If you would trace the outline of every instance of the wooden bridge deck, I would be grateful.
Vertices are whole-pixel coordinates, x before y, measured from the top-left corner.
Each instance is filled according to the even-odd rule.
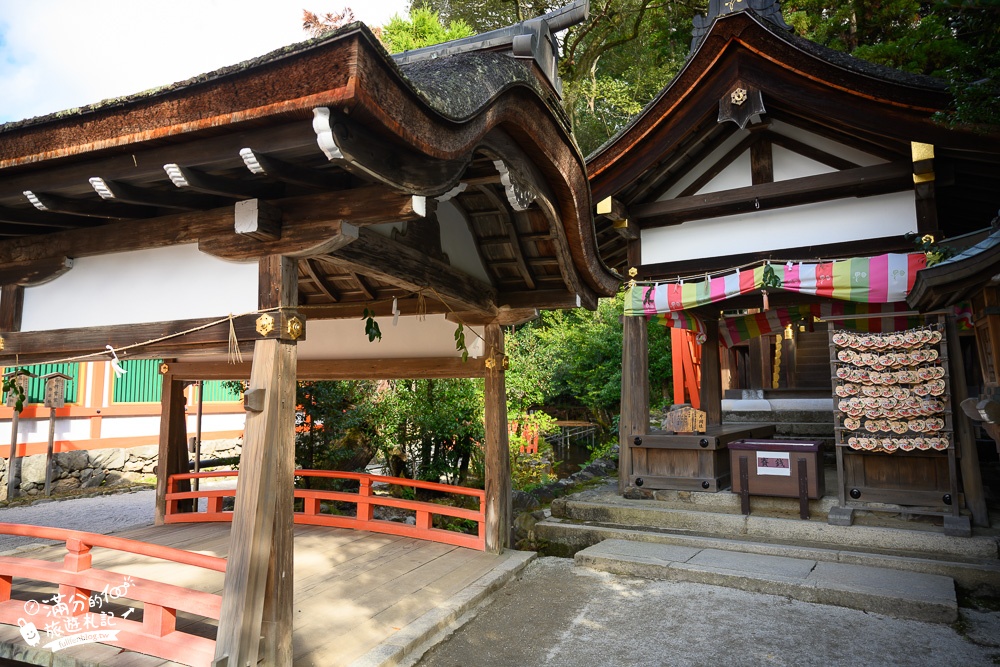
[[[465,548],[363,531],[295,525],[294,640],[294,666],[311,667],[348,665],[413,622],[432,612],[507,560],[508,554],[497,556]],[[156,561],[137,556],[94,549],[93,567],[221,594],[224,575],[177,564]],[[119,536],[222,557],[227,557],[230,525],[225,523],[161,525],[123,532]],[[96,664],[114,667],[162,667],[179,664],[99,644],[89,644],[63,649],[54,655],[77,659],[77,664]],[[53,652],[27,646],[17,627],[0,625],[0,657],[18,659],[34,664],[49,665]],[[40,600],[57,592],[53,584],[19,583],[15,578],[12,598]],[[177,629],[213,638],[216,623],[178,615]],[[23,556],[60,561],[66,550],[61,543]],[[34,619],[42,638],[42,645],[52,640],[45,635],[42,614]],[[110,606],[118,617],[128,609]],[[129,616],[141,619],[141,608]]]

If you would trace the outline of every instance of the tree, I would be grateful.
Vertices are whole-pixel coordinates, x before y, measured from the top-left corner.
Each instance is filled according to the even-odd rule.
[[[318,37],[327,32],[338,29],[343,26],[352,23],[355,19],[353,11],[350,7],[345,7],[340,13],[327,13],[321,16],[307,10],[303,9],[303,22],[302,29],[314,38]]]
[[[395,14],[381,30],[380,38],[388,51],[394,53],[420,48],[473,35],[475,32],[469,24],[460,19],[451,20],[444,26],[437,12],[426,8],[412,8],[408,21]]]
[[[783,7],[784,18],[800,35],[830,48],[846,52],[859,58],[905,71],[930,75],[946,79],[956,101],[951,111],[940,116],[940,120],[953,124],[1000,125],[1000,5],[994,0],[945,0],[933,3],[916,0],[849,0],[835,3],[828,0],[788,0]]]

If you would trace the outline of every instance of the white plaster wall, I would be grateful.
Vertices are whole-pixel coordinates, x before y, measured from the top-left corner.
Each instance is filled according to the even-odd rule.
[[[643,230],[641,234],[642,264],[649,264],[815,245],[889,236],[899,236],[916,230],[915,209],[912,191],[861,198],[853,198],[683,223],[679,225]]]
[[[202,433],[224,431],[240,430],[245,429],[246,413],[242,411],[238,413],[226,414],[202,414]],[[186,418],[187,432],[193,436],[197,428],[196,406],[188,406]],[[234,408],[241,408],[243,404],[237,403],[232,403]],[[102,427],[109,421],[105,419],[102,423]]]
[[[777,133],[799,141],[813,147],[863,166],[869,166],[886,163],[884,159],[856,149],[780,121],[772,121],[771,130]]]
[[[774,182],[811,176],[820,174],[833,172],[838,170],[789,150],[775,144],[772,148],[773,174]]]
[[[107,418],[101,421],[101,438],[132,437],[146,435],[159,434],[160,416],[123,417]]]
[[[55,440],[90,440],[90,420],[86,418],[68,419],[56,419],[55,432]],[[27,419],[19,421],[18,430],[18,443],[31,443],[48,442],[48,435],[49,421],[45,419]],[[0,445],[9,445],[11,432],[10,421],[6,420],[0,423]]]
[[[469,225],[464,216],[451,202],[443,202],[438,205],[438,219],[441,227],[442,243],[442,250],[448,257],[451,266],[468,274],[490,285],[490,278],[482,263]]]
[[[719,147],[701,159],[663,195],[657,200],[661,201],[675,198],[721,158],[745,138],[749,133],[748,129],[736,132]],[[750,173],[748,168],[746,174],[747,181],[744,185],[750,185]],[[716,191],[703,188],[702,192]],[[745,164],[749,165],[749,156]]]
[[[490,278],[480,259],[471,230],[463,214],[450,202],[438,203],[438,217],[442,240],[442,250],[447,256],[451,266],[489,284]],[[403,233],[409,224],[420,225],[422,221],[418,221],[383,223],[368,228],[391,239],[393,230]]]
[[[700,189],[696,194],[703,194],[724,191],[737,188],[752,186],[751,164],[750,151],[748,150],[743,153]]]
[[[382,333],[381,341],[369,342],[364,330],[364,323],[361,319],[313,320],[308,322],[306,340],[298,344],[298,358],[304,360],[327,359],[361,359],[443,357],[459,357],[460,353],[455,348],[454,334],[457,324],[446,320],[444,315],[428,315],[424,321],[420,321],[414,316],[400,316],[398,326],[392,326],[392,317],[376,318]],[[472,327],[466,327],[465,335],[470,357],[482,356],[482,340],[471,331]],[[479,336],[483,335],[483,327],[474,327]]]
[[[75,259],[72,269],[54,281],[25,289],[22,331],[41,331],[66,328],[104,326],[220,316],[257,310],[258,268],[256,263],[236,263],[224,261],[199,252],[195,244],[173,246]]]

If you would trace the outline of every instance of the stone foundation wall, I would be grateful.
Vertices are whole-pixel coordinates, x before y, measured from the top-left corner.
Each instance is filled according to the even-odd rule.
[[[125,449],[105,449],[72,451],[53,454],[52,493],[138,481],[145,477],[152,477],[157,463],[158,445]],[[15,480],[20,479],[20,494],[34,496],[44,494],[46,454],[23,457],[20,461],[20,474],[15,473]],[[242,439],[203,441],[201,448],[201,460],[228,458],[241,455]],[[0,458],[0,498],[5,498],[7,490],[7,460]]]

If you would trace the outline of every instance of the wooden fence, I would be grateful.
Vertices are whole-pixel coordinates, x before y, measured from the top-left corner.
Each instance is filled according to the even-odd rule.
[[[226,559],[138,541],[78,531],[27,525],[0,523],[0,533],[65,542],[67,552],[62,563],[17,556],[0,556],[0,622],[21,627],[26,643],[56,649],[50,643],[59,642],[67,646],[95,641],[195,667],[209,666],[214,658],[216,641],[177,630],[176,622],[178,610],[218,621],[221,613],[221,596],[148,579],[91,567],[93,546],[225,573]],[[58,584],[58,593],[44,596],[42,600],[11,599],[14,578],[28,581]],[[141,603],[140,620],[130,619],[136,602]],[[118,615],[109,609],[118,609]]]
[[[299,469],[294,474],[302,478],[351,480],[359,483],[358,492],[334,491],[295,488],[295,499],[302,499],[302,509],[294,512],[294,523],[361,530],[420,539],[485,551],[485,490],[361,473]],[[232,521],[233,512],[223,510],[223,498],[235,498],[237,488],[202,489],[183,492],[177,491],[177,483],[182,480],[237,477],[237,471],[175,474],[168,478],[165,523]],[[470,496],[478,500],[478,509],[468,509],[435,503],[373,494],[374,484],[394,485],[414,489],[422,489],[452,495]],[[433,527],[433,516],[450,517],[477,523],[476,535]],[[396,508],[414,513],[415,525],[373,517],[376,506]],[[355,516],[338,514],[332,503],[350,503],[356,506]],[[206,499],[205,508],[180,512],[181,501],[194,499],[196,508],[202,498]]]

